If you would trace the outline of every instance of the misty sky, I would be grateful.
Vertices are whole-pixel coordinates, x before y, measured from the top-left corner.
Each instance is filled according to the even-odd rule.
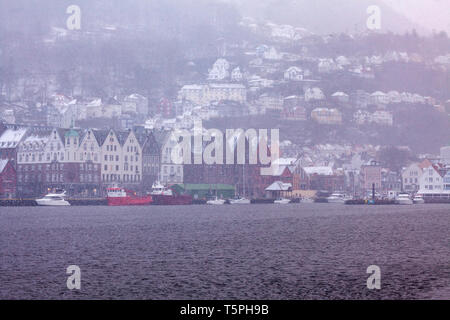
[[[382,0],[387,4],[410,19],[420,24],[424,27],[431,31],[433,29],[450,31],[450,0]]]

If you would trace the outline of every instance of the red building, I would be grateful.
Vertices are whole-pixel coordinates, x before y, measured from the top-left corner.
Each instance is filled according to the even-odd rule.
[[[66,190],[71,196],[90,197],[99,196],[101,190],[98,190],[101,183],[100,178],[101,167],[100,164],[95,164],[90,161],[83,163],[62,163],[55,161],[54,162],[45,164],[19,164],[17,170],[17,179],[18,191],[21,196],[35,196],[42,195],[53,189],[58,188]]]
[[[246,140],[245,157],[245,164],[238,164],[237,151],[235,149],[233,164],[185,164],[183,167],[184,176],[182,182],[192,184],[226,184],[235,186],[237,194],[251,198],[263,197],[265,193],[265,188],[274,182],[280,180],[279,176],[275,177],[271,176],[261,176],[261,170],[262,166],[259,159],[259,150],[257,150],[257,164],[249,164],[249,145]],[[224,144],[223,154],[226,155],[226,145]],[[192,156],[191,163],[194,163],[194,157]],[[224,141],[226,141],[224,136]]]
[[[16,167],[17,161],[17,149],[18,145],[22,140],[25,136],[28,130],[28,129],[22,126],[12,125],[4,126],[2,123],[0,126],[0,159],[6,160],[10,160],[15,168]]]
[[[304,181],[308,182],[307,189],[312,190],[320,190],[333,192],[336,191],[344,191],[345,187],[345,175],[341,172],[336,172],[330,167],[305,167],[302,169],[306,172],[308,179]]]
[[[382,168],[379,163],[375,161],[371,161],[370,163],[361,167],[361,175],[360,173],[361,181],[361,185],[364,192],[370,192],[374,186],[376,191],[381,191],[382,183],[382,173],[381,175]]]
[[[171,101],[165,98],[161,98],[156,108],[156,114],[160,114],[161,115],[165,118],[171,118],[174,114],[174,110],[173,105]]]
[[[0,160],[0,198],[12,198],[16,196],[16,187],[17,183],[16,178],[16,172],[10,160]]]

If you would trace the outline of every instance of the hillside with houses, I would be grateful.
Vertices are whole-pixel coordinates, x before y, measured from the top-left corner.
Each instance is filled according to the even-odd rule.
[[[158,178],[168,184],[191,183],[225,183],[243,188],[239,168],[191,168],[173,164],[167,158],[166,144],[174,145],[168,136],[174,130],[193,130],[195,123],[201,123],[204,129],[263,128],[280,130],[281,156],[289,163],[287,171],[277,173],[295,179],[297,188],[364,190],[363,167],[374,164],[382,177],[396,181],[396,188],[403,188],[402,171],[413,163],[437,172],[444,178],[446,152],[440,150],[450,143],[450,39],[444,31],[423,35],[414,23],[389,11],[388,18],[403,20],[402,31],[337,28],[335,32],[322,32],[306,21],[303,25],[277,19],[275,10],[272,15],[247,15],[249,8],[236,7],[232,2],[201,1],[195,4],[186,1],[169,1],[155,7],[155,2],[135,0],[136,5],[120,10],[106,1],[83,2],[83,27],[79,30],[68,30],[60,13],[68,2],[62,1],[56,6],[35,8],[21,2],[1,5],[17,18],[0,20],[0,117],[2,124],[0,146],[1,158],[10,161],[17,174],[18,190],[25,194],[40,193],[49,184],[77,183],[83,186],[77,192],[96,193],[100,184],[120,181],[138,185],[145,190]],[[254,195],[262,196],[266,187],[276,181],[262,179],[249,167],[249,177],[255,178]],[[136,151],[130,151],[126,139],[137,139]],[[279,12],[289,11],[292,1],[283,1]],[[93,145],[83,146],[82,141],[91,134]],[[104,138],[111,133],[116,145],[105,143]],[[88,165],[67,176],[79,163]],[[16,23],[28,15],[32,18],[25,24]],[[383,157],[383,150],[391,150],[393,157]],[[312,176],[319,176],[321,182],[310,182]],[[26,190],[31,180],[37,189]],[[145,154],[143,150],[150,152],[147,158],[138,156]],[[13,10],[21,4],[26,10]],[[218,174],[205,175],[209,169]],[[45,167],[47,174],[37,174]],[[304,169],[324,167],[328,170]],[[152,171],[145,177],[145,168]]]

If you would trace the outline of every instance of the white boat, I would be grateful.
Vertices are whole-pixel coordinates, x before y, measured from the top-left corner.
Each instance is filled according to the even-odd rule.
[[[274,204],[288,204],[292,201],[290,199],[282,198],[278,198],[280,199],[276,199],[274,202]]]
[[[312,198],[302,198],[300,202],[303,203],[314,203],[314,199]]]
[[[229,203],[233,205],[238,204],[251,204],[251,201],[243,196],[239,196],[235,195],[237,196],[233,199],[231,199],[230,198]],[[243,173],[242,181],[243,187],[243,195],[245,195],[245,164],[242,169]]]
[[[244,197],[240,197],[238,198],[231,199],[229,200],[230,204],[236,205],[234,204],[251,204],[251,201],[248,199]]]
[[[62,193],[52,193],[48,194],[42,198],[40,199],[36,199],[36,203],[40,206],[70,206],[69,202],[65,200],[66,193],[64,192]]]
[[[397,195],[396,200],[397,204],[404,205],[411,205],[413,204],[413,200],[411,199],[409,194],[405,193],[404,193]]]
[[[208,205],[221,205],[225,204],[225,200],[224,199],[220,199],[216,197],[215,199],[209,200],[207,202]]]
[[[422,198],[424,197],[420,195],[416,195],[413,199],[413,203],[416,204],[424,204],[425,202],[424,198]]]
[[[327,197],[327,202],[330,203],[339,203],[343,204],[348,199],[342,194],[338,193],[334,193]]]
[[[157,181],[153,183],[152,188],[150,195],[155,196],[161,195],[168,196],[173,196],[173,193],[171,189],[167,188],[158,181]]]

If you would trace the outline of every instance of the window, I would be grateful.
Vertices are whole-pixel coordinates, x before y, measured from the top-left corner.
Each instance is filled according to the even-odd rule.
[[[107,165],[104,165],[104,171],[107,171]]]
[[[105,162],[106,161],[108,160],[108,156],[106,154],[104,157]]]

